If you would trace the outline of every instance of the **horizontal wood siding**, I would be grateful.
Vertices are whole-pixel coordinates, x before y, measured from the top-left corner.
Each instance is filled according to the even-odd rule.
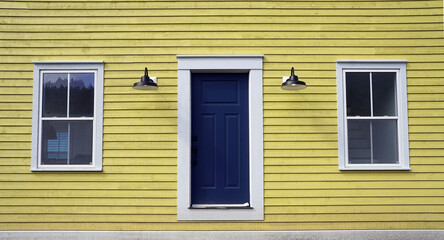
[[[23,0],[0,2],[0,230],[300,230],[325,229],[444,229],[444,63],[443,0],[379,0],[231,1],[115,1],[105,0],[93,1],[75,0],[69,1]],[[177,54],[264,54],[264,105],[265,221],[252,222],[178,222],[176,213],[177,197]],[[99,60],[105,62],[104,103],[103,172],[30,172],[33,65],[31,61],[54,61],[59,60]],[[407,60],[408,104],[411,171],[338,171],[336,61],[345,59]],[[282,76],[288,76],[292,65],[301,80],[307,82],[308,88],[298,93],[280,90]],[[145,66],[149,67],[150,75],[158,77],[159,90],[150,92],[133,90],[131,85],[139,80]]]

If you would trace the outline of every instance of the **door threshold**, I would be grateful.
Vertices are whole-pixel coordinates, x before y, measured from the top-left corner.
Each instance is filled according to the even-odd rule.
[[[252,208],[248,202],[241,204],[193,204],[188,208],[191,209],[252,209]]]

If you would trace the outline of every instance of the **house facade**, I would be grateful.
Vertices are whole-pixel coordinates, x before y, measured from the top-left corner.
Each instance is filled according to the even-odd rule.
[[[444,48],[443,0],[407,1],[138,1],[35,1],[0,1],[0,229],[11,234],[15,231],[246,231],[351,230],[427,230],[444,228]],[[286,90],[280,86],[291,76],[291,67],[308,88],[296,91]],[[144,73],[158,85],[147,91],[132,88]]]

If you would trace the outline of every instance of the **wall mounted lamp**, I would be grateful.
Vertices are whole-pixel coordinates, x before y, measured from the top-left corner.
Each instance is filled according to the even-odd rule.
[[[301,90],[306,88],[307,87],[305,82],[301,81],[298,80],[298,76],[294,75],[294,67],[292,67],[291,70],[291,76],[287,79],[285,80],[286,77],[283,77],[283,82],[281,88],[284,90]]]
[[[157,83],[157,79],[156,77],[152,77],[152,80],[148,75],[148,70],[146,66],[145,68],[145,72],[144,76],[141,77],[141,81],[139,82],[134,83],[133,88],[139,90],[155,90],[158,88]]]

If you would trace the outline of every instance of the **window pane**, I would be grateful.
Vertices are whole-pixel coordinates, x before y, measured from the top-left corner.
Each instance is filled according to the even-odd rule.
[[[70,88],[70,117],[93,117],[94,107],[94,73],[71,73]]]
[[[371,153],[370,130],[370,120],[348,120],[348,155],[350,164],[367,164],[371,163]]]
[[[63,165],[67,164],[68,146],[68,121],[43,121],[42,126],[42,143],[41,160],[41,164],[46,165],[63,164]]]
[[[370,74],[367,72],[346,72],[346,92],[347,112],[347,116],[370,116],[371,111],[370,102]]]
[[[70,121],[70,144],[69,142],[70,152],[69,150],[70,159],[69,163],[73,165],[90,165],[92,161],[93,122],[94,121]]]
[[[396,116],[396,72],[373,72],[372,75],[372,80],[373,102],[373,112],[374,116]]]
[[[397,120],[373,120],[372,128],[373,136],[373,163],[398,163],[398,149],[397,126]]]
[[[67,74],[49,73],[44,73],[43,78],[42,115],[44,117],[66,117],[67,113]]]

